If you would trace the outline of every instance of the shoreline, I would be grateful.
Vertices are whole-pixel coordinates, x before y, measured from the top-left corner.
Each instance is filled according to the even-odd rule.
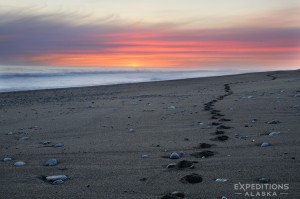
[[[172,192],[179,193],[188,199],[209,198],[246,198],[244,190],[235,190],[235,184],[262,184],[263,180],[270,184],[289,184],[289,189],[283,192],[288,194],[279,198],[297,198],[300,194],[300,163],[299,159],[300,143],[298,126],[300,115],[300,89],[300,70],[251,73],[223,76],[112,85],[0,93],[0,124],[1,128],[0,143],[3,149],[0,153],[0,158],[11,157],[12,161],[1,161],[0,198],[93,198],[120,199],[163,198],[182,198]],[[60,185],[53,185],[45,180],[44,176],[65,175],[69,178]],[[46,166],[45,162],[53,158],[57,159],[57,166]],[[180,159],[169,159],[173,153],[177,153]],[[18,161],[26,162],[24,166],[13,166]],[[267,147],[261,147],[262,143],[269,143]],[[275,190],[276,194],[281,194],[280,190]],[[61,143],[60,147],[54,146]]]
[[[42,91],[40,92],[49,91],[60,90],[69,89],[73,89],[90,88],[108,86],[116,86],[125,85],[123,86],[134,84],[142,84],[151,83],[162,82],[177,81],[181,81],[197,79],[210,78],[214,78],[230,76],[235,76],[260,73],[288,72],[296,71],[300,70],[300,69],[295,69],[297,70],[281,70],[267,71],[253,72],[249,72],[234,74],[226,75],[212,76],[200,77],[184,78],[180,79],[162,80],[157,80],[141,82],[123,83],[109,84],[97,85],[83,86],[65,87],[55,88],[37,89],[27,90],[7,91],[0,91],[0,95],[3,93],[12,93],[25,92],[29,92]]]

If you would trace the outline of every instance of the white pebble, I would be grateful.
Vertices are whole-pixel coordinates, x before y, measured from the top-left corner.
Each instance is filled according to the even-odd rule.
[[[25,164],[25,162],[19,161],[14,164],[14,165],[18,167],[24,166]]]

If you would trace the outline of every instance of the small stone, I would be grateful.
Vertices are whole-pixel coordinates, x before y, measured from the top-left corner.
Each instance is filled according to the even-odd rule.
[[[187,175],[180,179],[181,182],[184,183],[189,183],[194,184],[199,183],[203,181],[202,177],[198,174],[194,173]]]
[[[7,135],[12,135],[14,133],[12,132],[8,132]]]
[[[168,109],[176,109],[176,107],[172,105],[173,106],[169,106]]]
[[[184,192],[181,192],[175,191],[170,194],[178,197],[184,198],[185,196]]]
[[[280,134],[280,132],[273,132],[269,133],[269,136],[276,136]]]
[[[135,132],[135,129],[131,128],[130,127],[129,132]]]
[[[172,154],[171,152],[170,159],[180,159],[180,155],[178,153],[174,152]]]
[[[268,178],[260,178],[258,181],[261,183],[270,183],[272,181]]]
[[[27,163],[20,161],[17,162],[16,161],[14,165],[18,167],[21,167],[25,165]]]
[[[165,195],[159,198],[162,199],[178,199],[183,198],[185,197],[181,197],[174,195],[171,194],[173,193],[170,193]]]
[[[254,119],[250,122],[255,123],[257,122],[257,119]]]
[[[261,147],[266,147],[270,146],[270,144],[266,142],[263,142],[261,145]]]
[[[214,181],[219,182],[223,182],[221,183],[228,181],[227,179],[223,178],[218,178]]]
[[[176,167],[176,163],[172,163],[168,164],[166,168],[170,169],[171,168],[175,168]]]
[[[53,166],[57,165],[58,161],[57,163],[57,159],[50,159],[46,162],[46,166]]]
[[[273,120],[266,123],[271,124],[279,124],[280,122],[281,121]]]
[[[298,93],[293,96],[295,97],[300,97],[300,93]]]
[[[10,161],[13,159],[11,157],[6,157],[2,160],[5,161],[3,162]]]
[[[58,180],[56,180],[52,182],[52,185],[60,185],[64,183],[64,181],[60,179]]]
[[[143,157],[141,158],[145,159],[149,158],[149,155],[145,154],[141,156]]]
[[[59,147],[63,147],[63,144],[59,143],[57,144],[55,144],[54,147],[59,148]]]
[[[21,141],[28,140],[30,138],[28,137],[21,137],[19,140]]]
[[[45,141],[40,144],[47,145],[51,143],[52,142],[48,141]]]
[[[227,199],[227,197],[223,196],[222,195],[221,199]]]
[[[46,179],[47,181],[52,182],[56,181],[57,180],[63,180],[64,181],[68,179],[69,178],[65,175],[56,175],[52,176],[47,176]]]

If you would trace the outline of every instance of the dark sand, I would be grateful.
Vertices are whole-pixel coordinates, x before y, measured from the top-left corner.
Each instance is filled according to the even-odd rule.
[[[300,143],[299,135],[300,115],[300,106],[300,97],[294,97],[300,90],[300,71],[256,73],[240,75],[182,80],[107,86],[24,92],[0,93],[0,142],[1,150],[0,157],[11,156],[14,160],[7,162],[0,161],[0,198],[6,199],[23,198],[60,198],[102,198],[106,199],[121,198],[128,199],[157,198],[174,191],[185,192],[185,198],[201,199],[220,198],[224,195],[228,198],[246,198],[241,195],[235,195],[234,184],[239,182],[244,183],[258,183],[258,178],[270,178],[271,183],[289,184],[290,189],[284,192],[289,195],[280,195],[275,198],[300,198],[300,163],[299,159]],[[67,175],[70,179],[61,185],[51,185],[38,178],[43,175],[57,175],[59,174]],[[193,169],[166,169],[167,164],[179,162],[181,160],[198,161]],[[180,179],[193,172],[202,176],[203,181],[195,184],[183,183]],[[173,151],[184,152],[184,156],[179,160],[172,160],[162,156],[168,156]],[[63,143],[61,148],[46,147],[39,143],[47,140],[54,144]],[[57,158],[58,166],[48,167],[43,165],[50,158]],[[189,154],[205,151],[213,151],[205,153],[212,155],[205,158],[198,158]],[[211,148],[197,149],[200,143],[212,144]],[[15,167],[14,163],[20,160],[27,163],[22,167]],[[266,134],[274,131],[281,131],[278,136],[271,137]],[[264,148],[257,145],[267,141],[271,146]],[[215,178],[227,178],[227,182],[215,182]],[[267,124],[272,120],[279,120],[279,124]],[[27,140],[18,140],[25,136],[30,138]],[[210,129],[206,127],[214,121]],[[243,140],[240,136],[249,136]],[[150,158],[141,158],[147,154]],[[135,131],[129,132],[132,127]],[[257,120],[254,124],[253,119]]]

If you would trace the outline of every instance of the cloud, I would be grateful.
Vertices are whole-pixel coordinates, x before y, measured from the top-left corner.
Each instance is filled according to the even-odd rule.
[[[133,65],[156,66],[215,66],[240,64],[251,65],[267,64],[272,65],[281,60],[280,64],[287,63],[299,66],[300,40],[300,27],[275,26],[257,27],[252,23],[248,26],[207,29],[182,29],[183,24],[171,23],[151,24],[123,22],[115,15],[96,20],[92,23],[73,23],[80,20],[77,14],[64,15],[60,14],[55,16],[49,15],[30,16],[26,15],[15,16],[7,15],[0,16],[0,64],[5,65],[72,65],[123,66]]]

